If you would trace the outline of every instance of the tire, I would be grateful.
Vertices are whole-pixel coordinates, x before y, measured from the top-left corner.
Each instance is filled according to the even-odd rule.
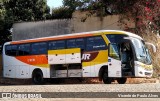
[[[127,80],[127,78],[118,78],[117,81],[119,84],[125,84]]]
[[[44,84],[44,80],[42,72],[39,70],[38,71],[34,71],[32,77],[32,82],[35,84]]]
[[[105,72],[103,75],[102,79],[103,79],[104,84],[111,84],[112,82],[112,78],[108,77],[108,73]]]

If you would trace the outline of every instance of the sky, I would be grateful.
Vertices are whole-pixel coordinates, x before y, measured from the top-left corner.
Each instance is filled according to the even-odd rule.
[[[54,8],[57,7],[62,6],[62,0],[47,0],[47,4],[50,8]]]

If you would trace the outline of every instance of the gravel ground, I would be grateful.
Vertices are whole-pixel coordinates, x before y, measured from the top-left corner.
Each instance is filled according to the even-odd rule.
[[[0,92],[160,92],[160,84],[158,83],[145,83],[143,84],[68,84],[52,85],[18,85],[0,86]]]
[[[61,92],[158,92],[156,93],[160,92],[160,83],[145,83],[143,84],[69,84],[51,85],[6,85],[0,86],[0,92],[58,92],[56,93]],[[58,101],[63,101],[61,100],[70,101],[112,101],[116,100],[123,101],[129,101],[127,100],[134,101],[138,101],[136,100],[145,101],[156,101],[160,100],[160,98],[148,98],[150,99],[142,98],[114,98],[93,98],[95,99],[87,98],[64,98],[56,98],[48,99],[42,98],[44,99],[24,99],[22,100],[37,101],[41,101],[46,100],[53,101],[51,100]],[[23,99],[0,99],[0,100],[5,101],[11,100],[10,101],[14,100],[19,101]]]

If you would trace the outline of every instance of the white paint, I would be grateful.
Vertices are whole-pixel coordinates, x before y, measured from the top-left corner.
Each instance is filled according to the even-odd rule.
[[[109,59],[112,61],[108,62],[108,76],[111,77],[122,77],[122,73],[121,70],[122,72],[121,67],[121,61],[119,60],[117,60],[113,58],[109,57]]]
[[[48,63],[51,64],[70,64],[77,63],[81,63],[81,52],[79,47],[78,50],[79,48],[79,52],[78,53],[74,52],[74,49],[63,49],[61,50],[61,49],[57,51],[65,51],[63,52],[68,53],[67,51],[70,51],[68,52],[73,51],[72,53],[68,54],[63,54],[59,53],[55,54],[57,53],[52,54],[48,54]]]
[[[101,67],[105,65],[105,66],[108,65],[108,62],[104,63],[100,63],[102,64],[94,63],[89,63],[89,66],[83,67],[83,77],[98,77],[99,75],[99,71]],[[92,64],[92,65],[91,66],[91,64]],[[96,66],[96,64],[97,64],[97,65]]]
[[[71,54],[66,54],[65,58],[66,56],[66,62],[64,63],[68,64],[79,63],[81,63],[81,54],[79,53],[75,53]]]
[[[148,70],[145,70],[145,68],[143,68],[140,64],[143,64],[141,62],[138,61],[135,61],[135,77],[152,77],[152,75],[148,76],[148,75],[145,75],[145,72],[153,74],[153,70],[148,71]],[[142,72],[140,73],[140,72]],[[141,74],[141,73],[143,73]]]
[[[154,53],[156,52],[156,46],[154,44],[147,42],[144,43],[147,45],[151,45]]]
[[[66,61],[65,60],[66,56],[65,58],[65,54],[55,54],[51,55],[48,55],[48,63],[51,64],[65,64]]]
[[[82,56],[82,60],[89,60],[91,55],[92,54],[83,54]]]
[[[18,60],[14,57],[8,56],[3,54],[3,77],[14,78],[25,78],[23,79],[28,78],[32,78],[32,74],[34,69],[39,68],[41,69],[43,74],[44,78],[50,78],[50,71],[49,73],[50,68],[37,67],[37,66],[27,64]],[[3,48],[3,52],[4,54],[4,50]]]

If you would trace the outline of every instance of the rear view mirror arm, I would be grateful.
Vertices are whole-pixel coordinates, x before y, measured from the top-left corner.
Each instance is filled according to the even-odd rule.
[[[156,46],[154,44],[147,42],[144,43],[147,45],[148,45],[152,46],[153,52],[156,52]]]

